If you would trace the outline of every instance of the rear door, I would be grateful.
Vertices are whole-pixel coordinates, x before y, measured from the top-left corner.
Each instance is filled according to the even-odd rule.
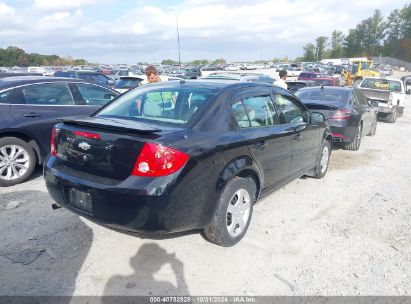
[[[285,130],[289,130],[289,138],[292,143],[292,152],[291,161],[290,176],[295,177],[303,174],[314,167],[319,149],[320,141],[320,126],[310,124],[310,114],[302,104],[292,96],[288,95],[275,93],[275,98],[274,103],[280,114],[280,123]]]
[[[42,156],[45,157],[49,151],[51,132],[53,126],[58,122],[58,118],[83,114],[81,108],[76,105],[68,85],[66,82],[55,82],[51,83],[45,83],[29,85],[16,89],[16,95],[14,99],[14,103],[10,107],[10,114],[16,121],[16,128],[22,128],[30,132],[39,145]]]
[[[263,192],[268,191],[279,186],[287,180],[289,175],[291,158],[291,133],[287,126],[279,125],[279,118],[272,102],[272,96],[269,92],[265,94],[260,94],[246,95],[236,99],[232,106],[232,111],[240,129],[240,134],[245,140],[251,155],[263,173],[264,179]]]
[[[9,128],[13,126],[13,119],[10,115],[9,111],[10,107],[10,103],[12,102],[12,99],[14,91],[13,89],[9,89],[4,91],[0,93],[0,129],[4,129]]]

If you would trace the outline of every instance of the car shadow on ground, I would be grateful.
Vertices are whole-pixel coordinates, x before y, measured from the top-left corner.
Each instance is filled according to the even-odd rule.
[[[36,179],[42,176],[43,174],[43,166],[41,165],[37,165],[35,169],[32,174],[28,180],[29,181]]]
[[[119,275],[112,276],[107,282],[104,293],[105,296],[122,295],[143,295],[147,296],[154,295],[189,295],[189,291],[184,274],[184,264],[176,257],[175,253],[168,253],[156,243],[146,243],[139,248],[135,256],[130,258],[130,264],[135,273],[127,276]],[[171,268],[172,273],[164,274],[164,270],[159,277],[162,279],[156,279],[155,277],[162,267],[168,264]],[[102,298],[102,303],[117,303],[115,297]]]
[[[62,298],[54,298],[59,303],[70,303],[71,297],[75,292],[76,280],[93,242],[93,232],[79,217],[68,212],[56,212],[51,209],[52,200],[46,192],[34,190],[24,190],[0,195],[0,228],[3,232],[0,236],[0,270],[2,279],[0,281],[0,296],[66,296]]]

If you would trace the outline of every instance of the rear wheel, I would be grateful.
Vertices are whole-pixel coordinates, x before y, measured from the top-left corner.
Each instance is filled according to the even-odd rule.
[[[0,186],[11,186],[26,181],[31,175],[35,169],[36,161],[35,153],[28,143],[18,138],[10,137],[0,138]]]
[[[208,227],[204,229],[204,236],[210,241],[216,244],[227,247],[232,246],[239,242],[242,239],[246,232],[250,223],[254,204],[256,197],[256,187],[255,183],[252,179],[246,178],[235,177],[225,187],[219,199],[217,209],[213,218]]]
[[[325,176],[328,169],[330,155],[331,153],[331,144],[329,141],[325,140],[321,147],[321,148],[317,157],[316,165],[314,169],[314,174],[309,176],[319,179],[324,177]]]
[[[397,110],[393,110],[395,111],[387,115],[386,120],[387,118],[387,122],[391,123],[395,123],[397,118],[398,112],[397,114]]]
[[[362,136],[362,127],[360,123],[359,125],[356,132],[354,139],[351,143],[345,145],[344,148],[346,150],[356,151],[359,150],[361,144]]]
[[[371,136],[375,136],[376,132],[377,124],[377,119],[374,120],[376,121],[374,121],[371,129],[369,134],[367,135]]]

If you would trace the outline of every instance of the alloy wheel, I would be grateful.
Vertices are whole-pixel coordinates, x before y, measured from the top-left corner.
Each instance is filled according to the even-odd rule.
[[[28,169],[30,164],[30,160],[28,152],[20,146],[16,145],[7,145],[0,148],[0,179],[6,180],[8,181],[17,179],[21,177],[26,173]]]
[[[324,146],[322,151],[321,162],[320,160],[321,173],[325,173],[327,169],[328,165],[329,157],[329,150],[328,146]]]

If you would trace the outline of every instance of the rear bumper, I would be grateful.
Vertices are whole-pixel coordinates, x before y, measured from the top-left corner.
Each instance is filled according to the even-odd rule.
[[[203,228],[207,226],[214,211],[215,206],[208,204],[206,199],[199,200],[195,197],[192,201],[187,198],[190,194],[183,182],[179,182],[184,186],[175,186],[176,177],[170,176],[166,177],[162,180],[145,178],[145,183],[141,183],[142,177],[130,177],[123,181],[115,181],[97,177],[92,179],[86,174],[79,173],[73,174],[68,171],[62,170],[57,163],[56,158],[49,156],[44,165],[44,176],[48,192],[59,205],[75,213],[101,224],[128,231],[151,233],[171,233]],[[89,194],[91,198],[91,212],[76,207],[70,202],[69,189],[75,189]]]
[[[331,133],[333,137],[333,142],[340,143],[350,143],[354,140],[356,128],[352,127],[347,127],[349,126],[343,127],[329,126]]]

